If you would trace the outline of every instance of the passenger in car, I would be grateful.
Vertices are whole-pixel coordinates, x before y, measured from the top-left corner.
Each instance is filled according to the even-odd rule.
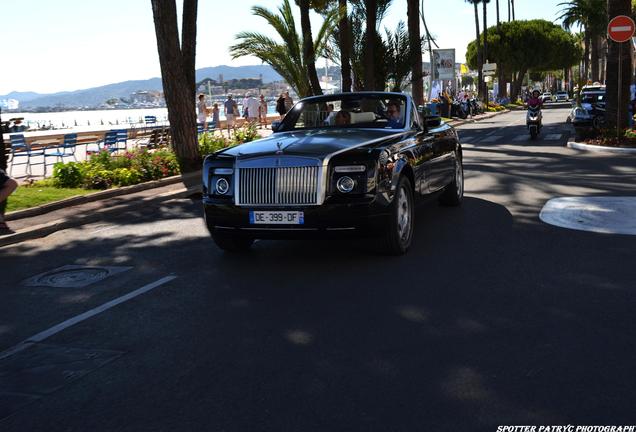
[[[389,128],[402,128],[402,122],[400,112],[400,104],[396,102],[389,102],[386,113],[389,120],[387,124]]]
[[[335,124],[338,126],[351,124],[351,115],[348,111],[342,110],[340,110],[336,115],[335,120]]]

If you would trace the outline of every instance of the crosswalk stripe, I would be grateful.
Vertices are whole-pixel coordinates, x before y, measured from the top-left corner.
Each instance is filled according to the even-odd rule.
[[[561,134],[549,134],[544,138],[547,140],[559,140],[561,138]]]
[[[521,141],[525,141],[529,138],[528,135],[524,134],[520,135],[518,135],[513,138],[512,141],[517,142]]]
[[[504,137],[501,135],[490,135],[492,136],[488,136],[482,139],[481,142],[494,142]]]
[[[468,142],[474,140],[475,137],[473,136],[468,136],[464,137],[460,137],[460,141],[463,142]]]

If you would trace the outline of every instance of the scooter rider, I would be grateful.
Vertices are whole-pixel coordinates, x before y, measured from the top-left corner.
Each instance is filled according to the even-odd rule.
[[[538,106],[542,109],[543,102],[540,97],[540,93],[539,90],[534,89],[531,96],[525,103],[529,106]]]

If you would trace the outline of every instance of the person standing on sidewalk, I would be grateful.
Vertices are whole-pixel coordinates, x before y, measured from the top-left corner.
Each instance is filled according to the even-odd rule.
[[[228,134],[228,138],[230,135],[230,128],[236,129],[235,123],[235,119],[238,114],[238,107],[237,103],[233,99],[232,95],[230,93],[227,100],[224,103],[224,113],[226,118],[226,122]]]
[[[13,179],[9,177],[3,169],[0,169],[0,235],[9,234],[14,233],[7,225],[4,219],[4,216],[7,202],[7,198],[15,191],[19,184]]]

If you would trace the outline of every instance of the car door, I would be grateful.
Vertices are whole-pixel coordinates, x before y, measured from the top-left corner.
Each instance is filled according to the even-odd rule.
[[[455,168],[454,163],[455,138],[451,128],[444,124],[430,131],[431,138],[432,152],[431,169],[429,185],[429,191],[434,192],[441,189],[451,182],[453,178]]]
[[[411,122],[410,127],[415,135],[415,145],[413,149],[412,168],[414,173],[415,183],[414,188],[415,192],[421,195],[425,195],[429,192],[429,188],[428,184],[431,173],[431,161],[433,157],[433,136],[429,134],[422,122],[417,111],[413,104],[412,111]]]

